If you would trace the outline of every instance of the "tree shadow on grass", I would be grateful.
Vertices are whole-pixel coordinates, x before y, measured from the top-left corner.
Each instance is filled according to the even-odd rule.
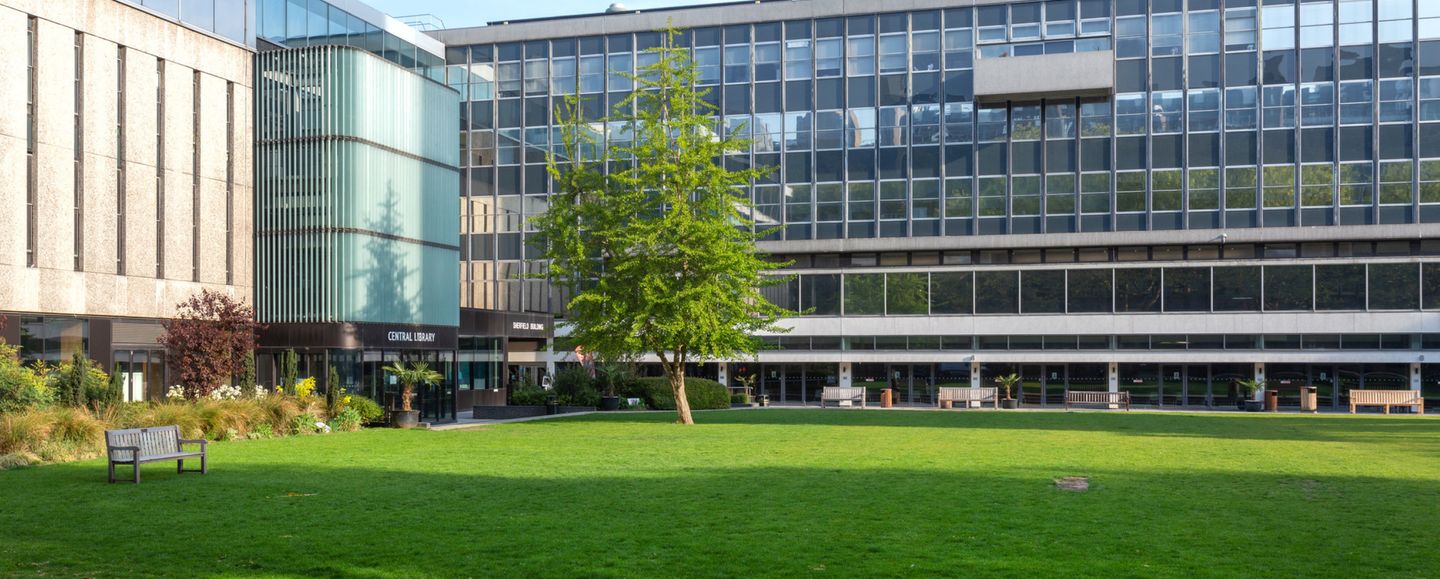
[[[1440,421],[1418,416],[1387,416],[1240,414],[1221,414],[1157,412],[1052,412],[940,411],[770,409],[766,410],[727,410],[696,413],[696,424],[731,425],[743,424],[797,426],[898,427],[1052,430],[1114,433],[1123,435],[1157,437],[1189,437],[1264,440],[1362,442],[1388,442],[1407,441],[1434,445],[1440,454]],[[561,425],[568,422],[619,422],[664,423],[673,421],[673,413],[649,412],[645,413],[601,413],[529,422],[533,425]]]
[[[850,576],[941,575],[1297,575],[1308,574],[1425,575],[1438,561],[1425,543],[1440,533],[1440,494],[1433,482],[1382,478],[1130,470],[1054,470],[1031,466],[997,470],[734,467],[656,469],[631,475],[593,471],[490,473],[461,459],[424,472],[433,457],[422,451],[413,463],[384,467],[358,456],[352,466],[303,467],[292,464],[218,463],[209,476],[179,475],[168,469],[150,469],[142,486],[106,485],[96,461],[0,473],[0,525],[8,536],[0,546],[0,574],[78,574],[90,576],[787,576],[824,573]],[[1091,476],[1089,493],[1055,490],[1052,479],[1068,475]]]

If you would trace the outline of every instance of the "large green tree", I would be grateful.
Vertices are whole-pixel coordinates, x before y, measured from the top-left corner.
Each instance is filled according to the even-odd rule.
[[[534,220],[551,281],[565,292],[569,342],[605,360],[625,360],[652,353],[659,358],[676,398],[679,423],[694,423],[685,393],[685,365],[692,362],[752,356],[759,348],[756,331],[783,331],[775,323],[790,312],[763,299],[759,288],[780,281],[761,272],[777,267],[756,249],[748,187],[769,169],[727,170],[721,160],[727,155],[748,153],[749,141],[719,132],[713,107],[702,100],[706,91],[696,88],[697,73],[687,51],[674,45],[677,33],[671,30],[664,45],[649,50],[658,60],[633,74],[636,90],[604,119],[585,119],[579,99],[573,96],[559,112],[563,147],[549,158],[549,170],[557,186],[546,214]]]

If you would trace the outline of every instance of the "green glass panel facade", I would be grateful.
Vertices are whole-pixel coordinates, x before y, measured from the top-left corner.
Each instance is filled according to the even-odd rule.
[[[453,128],[458,121],[458,92],[366,52],[347,47],[325,46],[265,53],[259,55],[256,141],[258,182],[256,211],[257,301],[261,321],[269,323],[361,322],[459,326],[458,137]]]

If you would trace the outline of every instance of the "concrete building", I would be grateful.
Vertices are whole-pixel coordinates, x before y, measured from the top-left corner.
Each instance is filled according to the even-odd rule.
[[[1301,385],[1316,385],[1322,407],[1343,408],[1351,388],[1414,388],[1440,400],[1440,4],[1426,0],[911,0],[885,3],[838,0],[766,0],[706,6],[506,22],[430,33],[446,44],[447,81],[462,94],[462,306],[555,313],[558,304],[540,282],[519,278],[537,267],[527,246],[526,216],[543,213],[551,186],[543,165],[555,134],[551,112],[559,98],[579,92],[592,119],[634,89],[623,74],[648,63],[666,25],[683,28],[720,127],[753,139],[752,151],[724,160],[735,166],[769,165],[779,170],[751,191],[764,249],[794,263],[795,282],[774,290],[773,301],[810,314],[789,321],[793,333],[773,337],[757,361],[724,361],[702,371],[726,380],[752,373],[774,401],[814,404],[826,384],[893,388],[902,404],[932,405],[938,385],[989,385],[998,374],[1020,373],[1025,405],[1056,406],[1070,390],[1125,390],[1141,405],[1197,408],[1234,406],[1237,379],[1264,378],[1292,405]],[[539,353],[537,362],[567,362],[569,355]]]
[[[164,381],[164,355],[156,341],[160,331],[157,319],[171,315],[177,303],[207,287],[249,301],[253,292],[251,119],[252,53],[246,42],[245,2],[222,2],[211,5],[209,21],[180,22],[176,14],[113,0],[38,1],[2,0],[0,8],[0,144],[0,264],[0,337],[21,347],[26,359],[57,362],[83,351],[107,367],[116,362],[127,376],[126,398],[135,399],[157,394]]]

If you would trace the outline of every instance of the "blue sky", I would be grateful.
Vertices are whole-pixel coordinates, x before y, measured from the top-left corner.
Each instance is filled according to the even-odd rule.
[[[367,4],[393,16],[403,16],[417,14],[433,14],[442,20],[446,26],[451,28],[481,25],[493,21],[603,12],[614,0],[361,0]],[[733,0],[629,0],[623,2],[628,9],[649,9],[664,7],[710,4]]]

